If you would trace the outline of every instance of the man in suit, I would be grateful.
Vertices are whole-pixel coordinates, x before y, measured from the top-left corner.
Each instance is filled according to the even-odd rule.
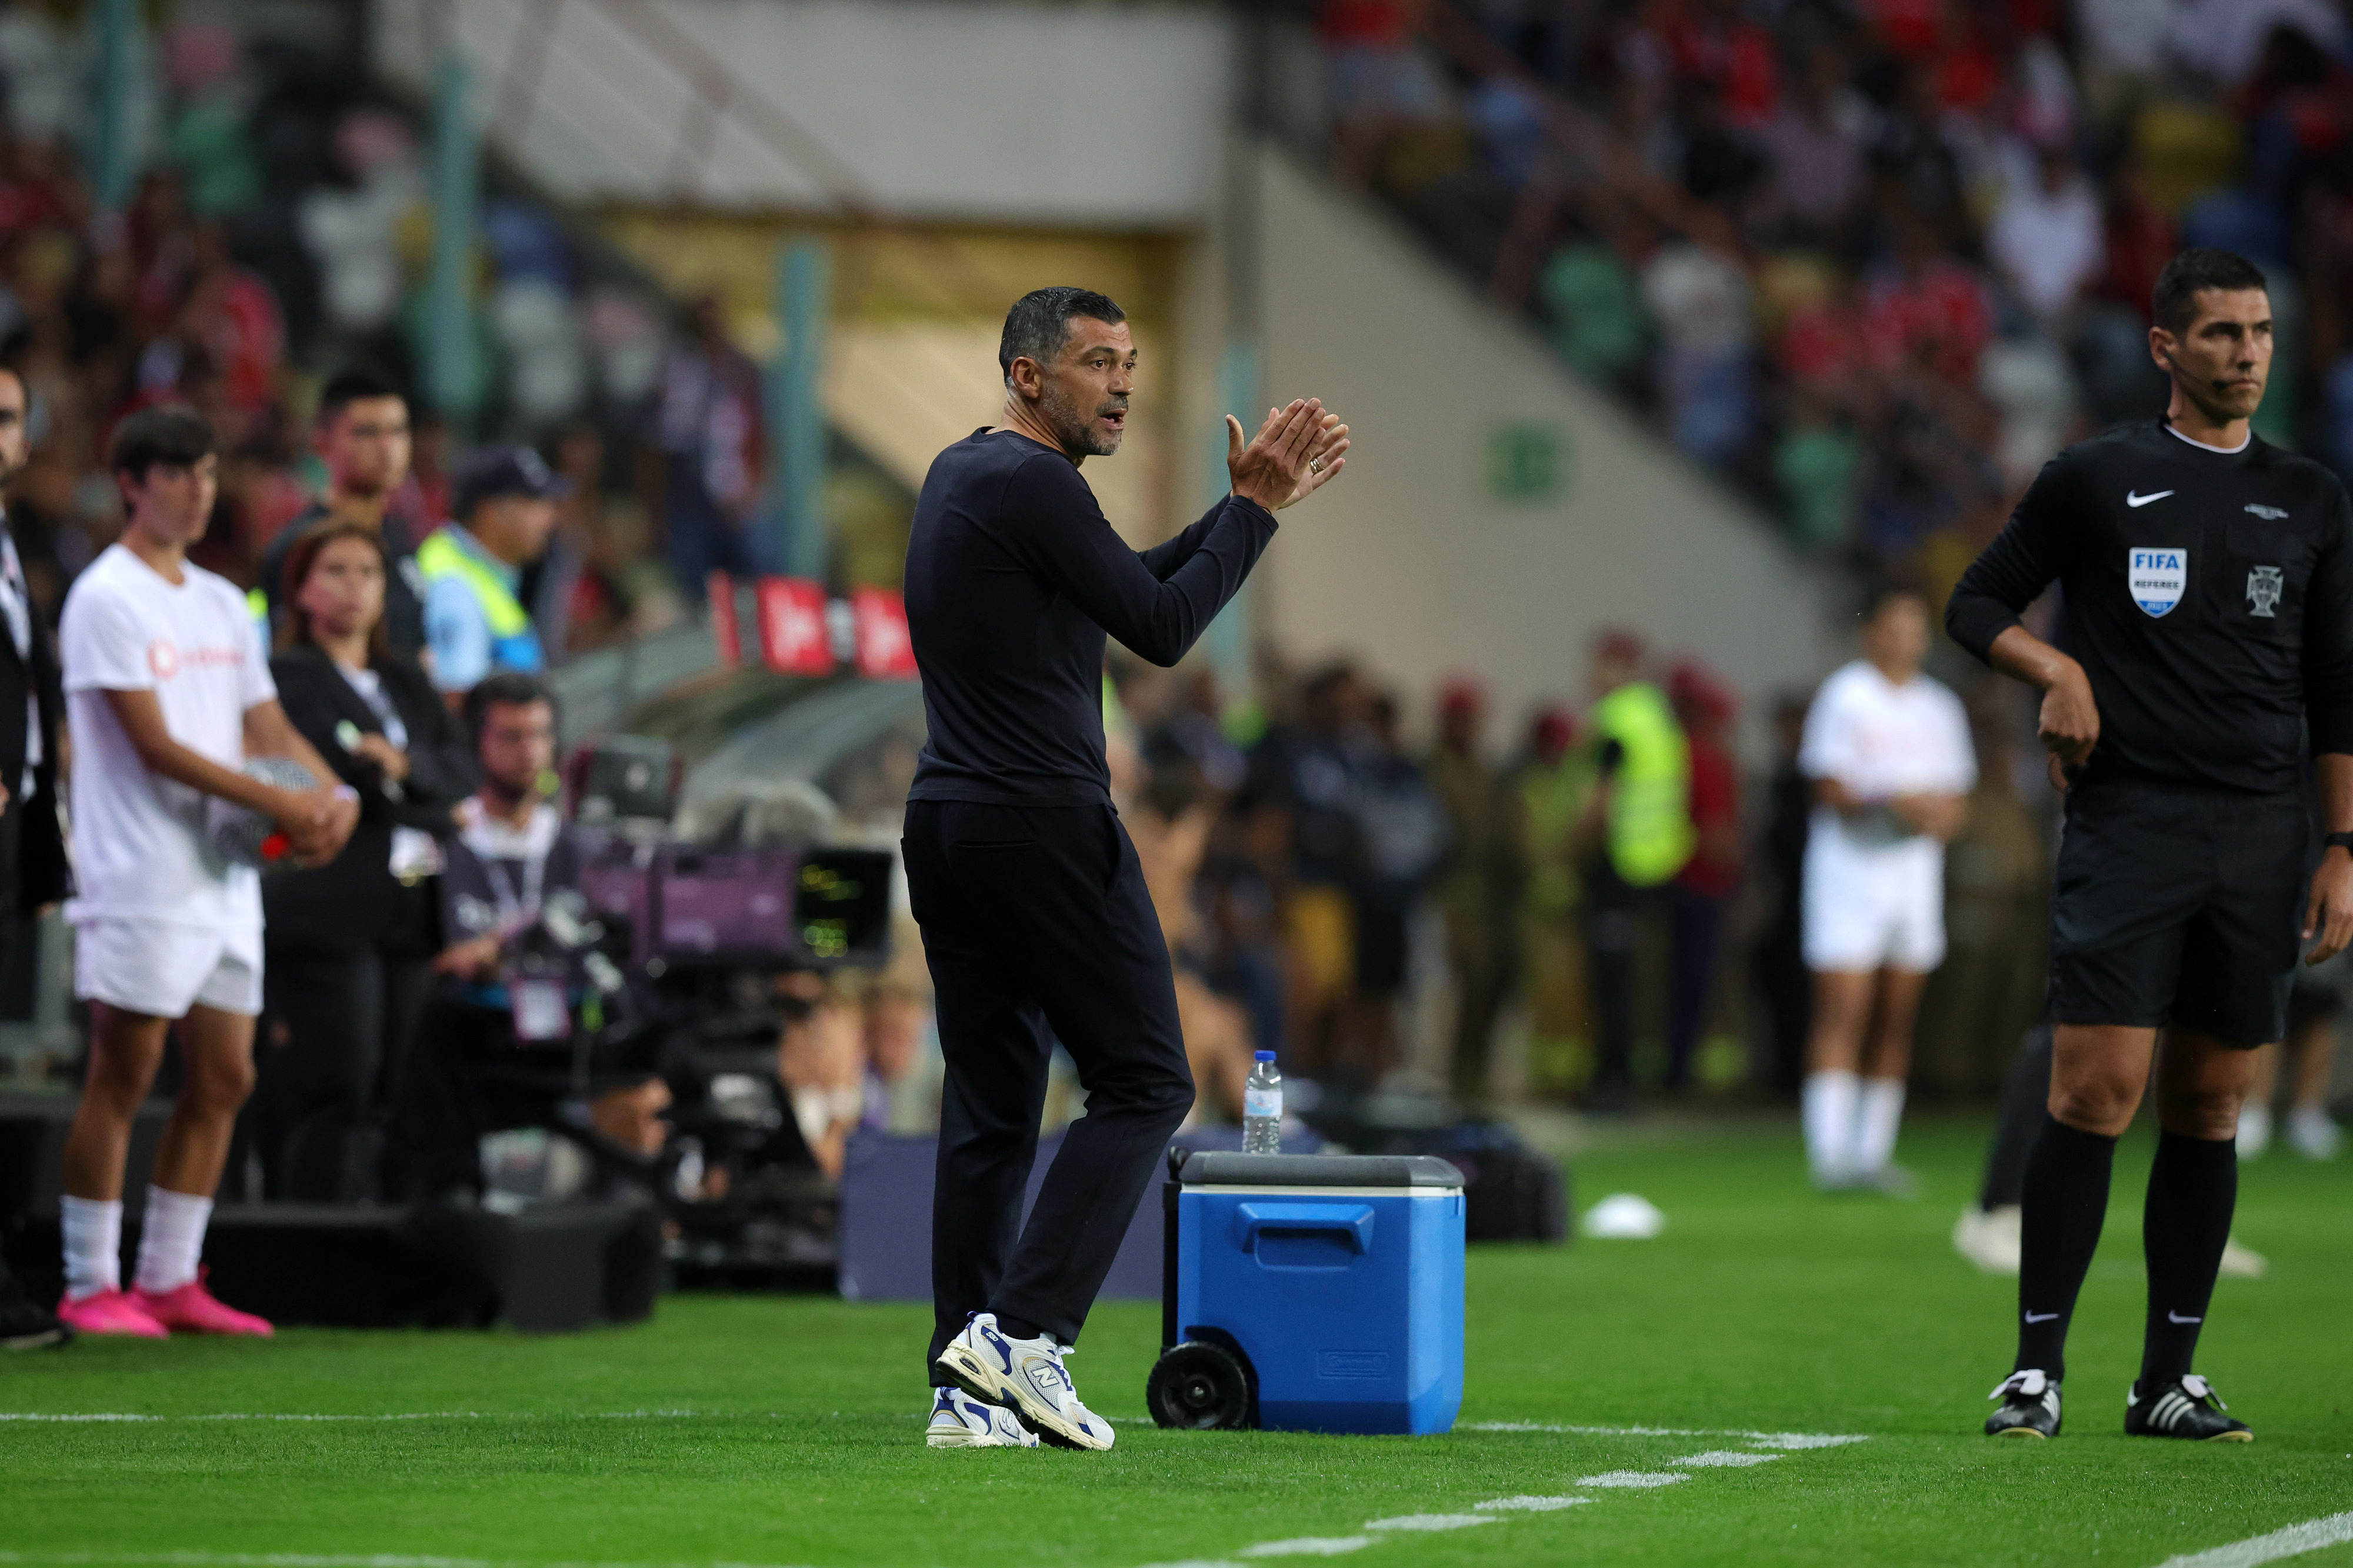
[[[58,812],[58,729],[63,701],[55,645],[30,598],[17,551],[0,510],[0,934],[1,942],[25,929],[16,922],[66,897],[70,878]],[[0,1349],[26,1349],[66,1342],[71,1331],[24,1295],[0,1262]],[[0,366],[0,492],[21,472],[28,458],[28,393],[19,373]]]

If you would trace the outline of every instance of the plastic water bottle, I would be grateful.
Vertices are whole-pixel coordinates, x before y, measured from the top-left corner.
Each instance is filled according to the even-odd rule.
[[[1244,1152],[1271,1154],[1280,1152],[1282,1099],[1282,1077],[1275,1064],[1275,1053],[1268,1049],[1255,1052],[1255,1064],[1245,1085],[1243,1127]]]

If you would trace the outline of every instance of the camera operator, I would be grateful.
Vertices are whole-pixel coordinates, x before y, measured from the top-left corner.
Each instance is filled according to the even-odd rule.
[[[384,537],[366,522],[344,517],[305,530],[285,552],[281,625],[272,670],[288,718],[361,797],[361,818],[345,850],[332,865],[265,880],[265,1013],[252,1125],[268,1197],[359,1202],[375,1197],[380,1182],[380,1121],[400,1085],[440,940],[441,840],[455,833],[454,810],[478,781],[471,747],[417,660],[392,647],[385,612],[393,571]]]
[[[491,1116],[482,1101],[481,1061],[551,1027],[568,1028],[568,1018],[528,1018],[519,1029],[517,1011],[532,1012],[536,995],[509,984],[508,961],[514,940],[534,928],[552,896],[578,889],[584,859],[581,846],[546,795],[553,785],[556,721],[553,693],[537,676],[504,670],[489,676],[466,695],[463,710],[480,774],[480,790],[457,806],[458,832],[447,844],[440,902],[445,945],[430,964],[436,982],[420,1027],[414,1066],[395,1114],[395,1196],[421,1200],[481,1186],[478,1143]],[[568,1008],[570,998],[558,981],[560,1002]]]

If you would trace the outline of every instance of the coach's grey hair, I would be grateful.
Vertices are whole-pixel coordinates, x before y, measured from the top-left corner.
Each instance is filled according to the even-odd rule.
[[[1034,290],[1016,301],[1007,315],[1000,343],[999,363],[1008,388],[1011,389],[1010,366],[1016,358],[1027,357],[1041,364],[1050,363],[1066,344],[1071,319],[1086,318],[1114,324],[1126,321],[1126,314],[1118,304],[1099,292],[1070,286],[1057,286]]]

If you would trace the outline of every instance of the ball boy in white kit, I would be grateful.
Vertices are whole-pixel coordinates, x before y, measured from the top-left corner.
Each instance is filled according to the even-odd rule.
[[[1890,1163],[1904,1101],[1915,1015],[1926,978],[1944,959],[1943,847],[1963,826],[1977,768],[1966,713],[1952,691],[1919,670],[1930,638],[1925,601],[1916,592],[1883,586],[1868,601],[1862,626],[1863,656],[1829,677],[1808,714],[1799,766],[1814,783],[1816,801],[1803,869],[1803,942],[1806,963],[1814,975],[1814,1012],[1803,1097],[1803,1121],[1810,1167],[1818,1185],[1903,1191],[1907,1182]]]
[[[62,610],[60,643],[72,752],[71,830],[79,894],[66,908],[76,932],[76,994],[92,1003],[88,1083],[65,1148],[62,1197],[67,1290],[58,1316],[82,1332],[161,1338],[172,1331],[269,1335],[270,1325],[213,1299],[198,1274],[198,1258],[236,1117],[252,1085],[254,1019],[261,1005],[262,917],[257,870],[222,863],[206,844],[207,796],[230,801],[270,818],[301,864],[323,864],[340,851],[358,816],[350,792],[280,790],[239,771],[249,756],[288,758],[324,782],[335,776],[282,714],[246,597],[228,582],[185,562],[185,547],[204,535],[217,489],[214,433],[185,407],[153,407],[126,417],[113,437],[111,462],[129,518],[122,534],[73,584]],[[185,1075],[154,1155],[133,1291],[120,1289],[121,1192],[129,1133],[175,1024]]]

